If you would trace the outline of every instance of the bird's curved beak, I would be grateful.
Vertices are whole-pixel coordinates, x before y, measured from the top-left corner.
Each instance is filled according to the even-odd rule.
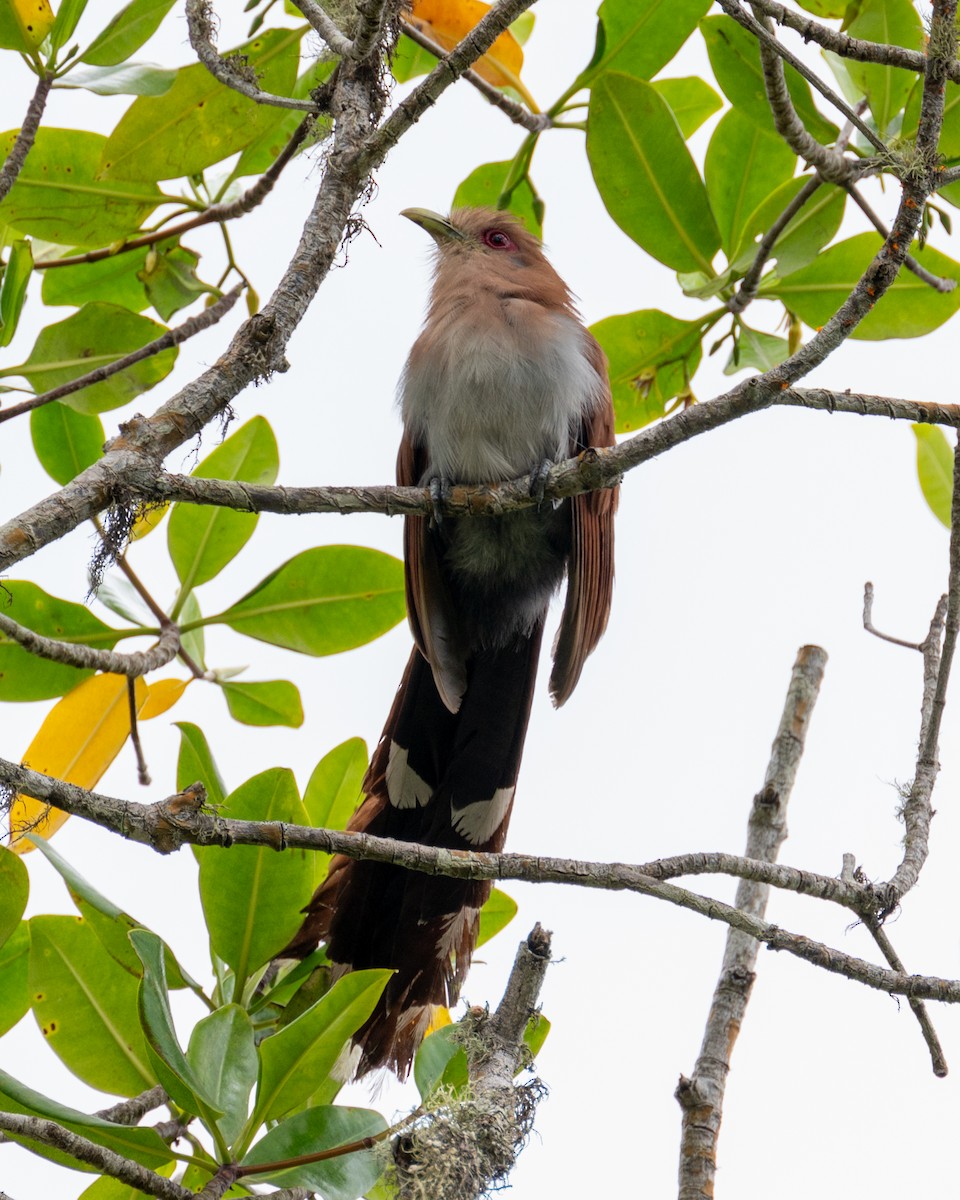
[[[439,214],[427,209],[414,207],[402,210],[400,214],[409,219],[429,233],[439,245],[452,241],[461,242],[465,240],[465,235],[446,218]]]

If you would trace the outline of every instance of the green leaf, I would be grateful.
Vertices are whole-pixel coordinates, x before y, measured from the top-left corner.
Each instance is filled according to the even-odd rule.
[[[315,827],[343,830],[360,803],[362,782],[368,766],[368,754],[365,742],[359,738],[352,738],[342,743],[326,754],[316,766],[305,789],[303,800],[309,824]],[[332,855],[314,853],[315,884],[319,884],[326,873]]]
[[[898,45],[913,50],[921,50],[923,43],[923,30],[919,14],[911,0],[860,0],[856,16],[847,28],[847,36],[873,42]],[[852,81],[865,94],[881,138],[885,138],[894,119],[903,107],[914,84],[915,76],[899,68],[850,60],[844,63]]]
[[[760,288],[760,295],[776,297],[813,329],[826,323],[849,293],[882,245],[882,239],[874,233],[864,233],[834,245],[822,254],[810,265],[779,280],[774,279]],[[960,308],[960,286],[948,293],[937,292],[904,267],[892,287],[854,331],[852,337],[866,340],[919,337],[940,326]],[[913,254],[924,267],[939,276],[960,280],[960,264],[929,247]]]
[[[55,53],[68,43],[87,5],[87,0],[62,0],[58,6],[54,23],[50,33],[50,42],[51,50]]]
[[[284,726],[299,728],[303,723],[304,715],[299,691],[293,683],[283,680],[242,683],[224,682],[220,684],[232,718],[243,724],[257,726]]]
[[[200,894],[207,923],[212,951],[236,972],[238,990],[234,999],[240,999],[239,989],[248,976],[284,948],[302,922],[300,910],[313,892],[312,856],[304,850],[291,850],[278,854],[274,848],[237,846],[227,849],[212,847],[198,848]],[[246,782],[226,799],[221,815],[235,819],[306,824],[306,817],[291,771],[277,768],[263,772]]]
[[[509,896],[495,887],[480,911],[480,919],[479,932],[476,944],[478,947],[491,939],[512,921],[518,910],[518,904]]]
[[[414,1062],[414,1079],[422,1101],[426,1102],[440,1087],[457,1092],[464,1086],[468,1079],[468,1067],[459,1024],[450,1024],[437,1029],[426,1037],[417,1051]]]
[[[588,120],[587,152],[594,178],[608,212],[625,233],[656,259],[679,271],[711,270],[710,264],[721,240],[707,200],[706,191],[668,105],[651,85],[624,75],[604,73],[593,84]]]
[[[23,921],[0,948],[0,1037],[16,1025],[29,1010],[31,1002],[28,979],[29,954],[30,948],[29,922]]]
[[[136,920],[97,890],[42,836],[27,834],[27,838],[47,859],[65,882],[71,898],[107,953],[127,972],[139,979],[142,974],[141,961],[128,936],[131,931],[144,928],[143,923]],[[190,986],[199,991],[199,985],[184,975],[168,947],[165,946],[166,970],[172,987],[181,988]]]
[[[156,339],[167,329],[148,318],[111,304],[91,302],[63,321],[48,326],[41,331],[27,360],[23,363],[0,371],[0,376],[15,375],[26,378],[39,394],[71,381],[101,366],[110,364]],[[172,369],[178,353],[176,346],[149,357],[102,381],[91,384],[65,398],[65,403],[80,412],[92,413],[105,411],[125,404],[163,379]]]
[[[597,14],[604,30],[604,54],[594,71],[615,70],[639,79],[649,79],[667,64],[697,27],[697,23],[710,7],[710,0],[604,0]]]
[[[238,1005],[230,1004],[215,1011],[198,1023],[191,1034],[187,1057],[195,1076],[213,1103],[223,1114],[218,1124],[226,1142],[231,1145],[242,1130],[247,1118],[250,1093],[257,1080],[259,1060],[254,1041],[253,1025],[246,1011]]]
[[[65,246],[95,246],[114,242],[136,231],[141,223],[165,198],[153,183],[106,180],[98,176],[100,161],[107,139],[98,133],[42,127],[15,184],[0,206],[0,221],[26,234]],[[9,154],[18,130],[0,135],[0,157]]]
[[[155,96],[163,95],[172,87],[177,75],[176,70],[160,67],[152,63],[139,63],[131,62],[115,66],[95,67],[73,70],[64,78],[61,86],[81,88],[99,95],[122,95]]]
[[[48,915],[32,917],[29,978],[34,1014],[47,1042],[68,1068],[91,1086],[118,1095],[133,1096],[158,1082],[149,1064],[146,1045],[137,1019],[137,981],[103,953],[100,942],[82,918]]]
[[[243,1159],[243,1166],[282,1161],[297,1156],[348,1144],[384,1133],[388,1127],[383,1117],[373,1110],[327,1105],[308,1109],[281,1123],[266,1134]],[[325,1200],[356,1200],[370,1190],[385,1169],[385,1159],[370,1150],[359,1150],[323,1161],[255,1175],[253,1180],[273,1183],[281,1187],[304,1187],[321,1193]]]
[[[16,17],[11,0],[0,0],[0,48],[14,50],[21,53],[30,53],[34,48],[34,43],[32,39],[28,40]]]
[[[82,55],[82,61],[96,66],[112,66],[123,62],[149,39],[160,25],[163,19],[173,6],[176,0],[133,0],[115,15]]]
[[[354,546],[323,546],[304,551],[274,571],[232,607],[217,616],[205,618],[204,624],[225,623],[239,633],[302,653],[318,656],[349,650],[373,640],[402,620],[405,612],[403,569],[400,561],[382,552]]]
[[[722,100],[706,82],[697,76],[654,80],[651,85],[669,106],[680,128],[682,136],[687,139],[712,115],[722,107]]]
[[[258,522],[258,514],[239,512],[226,508],[178,503],[172,509],[167,527],[167,536],[169,552],[181,584],[181,597],[213,578],[235,557],[251,537]],[[275,435],[265,418],[256,415],[209,454],[191,473],[196,478],[216,478],[268,485],[274,483],[279,469],[279,456]],[[175,606],[174,617],[179,614]]]
[[[0,589],[0,611],[35,632],[56,639],[106,649],[114,648],[119,632],[105,625],[84,606],[49,595],[32,582],[4,580]],[[94,672],[39,658],[33,655],[0,633],[0,701],[18,701],[47,699],[63,695]]]
[[[195,269],[199,261],[199,255],[177,243],[158,249],[152,256],[148,255],[142,270],[138,275],[153,306],[163,321],[168,321],[174,313],[192,304],[202,295],[219,293],[198,278]]]
[[[591,331],[600,343],[608,358],[618,432],[627,432],[639,428],[662,415],[667,401],[683,392],[700,362],[703,321],[684,321],[657,310],[641,310],[637,312],[607,318],[590,327]]]
[[[390,58],[390,69],[397,82],[404,83],[416,77],[427,74],[437,65],[437,58],[402,33]]]
[[[36,1091],[0,1069],[0,1108],[12,1112],[29,1114],[51,1119],[71,1130],[155,1171],[172,1160],[174,1154],[153,1129],[121,1125],[71,1108]],[[37,1153],[47,1156],[43,1147],[26,1139],[16,1139]],[[75,1160],[69,1159],[70,1165],[75,1165]]]
[[[257,137],[244,148],[236,165],[231,173],[232,178],[263,173],[274,161],[287,143],[304,116],[302,112],[282,110],[276,107],[273,123],[264,125]],[[293,98],[304,99],[309,98],[310,92],[329,78],[336,66],[337,59],[315,60],[297,79],[290,93]],[[298,155],[326,137],[332,128],[331,118],[322,114],[316,119],[312,132],[308,134],[298,149]]]
[[[732,352],[724,369],[724,375],[733,375],[739,371],[751,368],[764,372],[784,361],[789,355],[788,340],[755,330],[740,324],[736,353]]]
[[[450,208],[467,207],[486,207],[495,209],[512,165],[510,161],[485,164],[477,168],[458,185]],[[530,186],[528,179],[524,178],[512,192],[506,210],[518,218],[530,232],[542,238],[542,228],[538,219],[534,193]]]
[[[176,727],[180,730],[181,739],[177,767],[177,788],[180,792],[199,780],[206,788],[208,803],[212,806],[221,806],[225,800],[227,791],[203,731],[196,725],[186,722],[177,722]]]
[[[720,232],[722,246],[730,261],[739,246],[753,213],[769,196],[772,191],[792,178],[796,164],[795,156],[782,140],[769,134],[735,110],[729,110],[719,122],[711,138],[706,154],[704,174],[707,195]]]
[[[64,485],[101,457],[105,440],[104,426],[97,415],[78,412],[57,400],[33,410],[30,415],[30,428],[34,449],[42,467],[58,484]]]
[[[939,143],[939,152],[947,159],[954,159],[960,157],[960,86],[948,81],[945,86],[943,123]],[[914,84],[905,108],[901,137],[906,141],[914,142],[917,136],[922,95],[922,78]]]
[[[205,636],[203,627],[198,627],[181,634],[181,645],[184,651],[191,656],[200,667],[205,669]],[[202,621],[202,614],[195,592],[190,592],[184,602],[180,615],[180,619],[182,623]]]
[[[782,277],[797,270],[813,261],[839,230],[842,222],[847,195],[844,190],[834,185],[822,185],[792,219],[775,242],[772,258],[776,260],[778,274]],[[807,181],[798,177],[783,184],[758,206],[747,221],[733,259],[737,266],[746,269],[756,252],[755,239],[769,228]]]
[[[954,465],[954,453],[943,431],[937,426],[914,424],[913,429],[917,444],[917,473],[923,495],[932,512],[944,526],[951,529],[951,513]]]
[[[799,7],[821,18],[834,19],[839,19],[843,18],[850,4],[850,0],[796,0]]]
[[[18,239],[12,243],[0,286],[0,347],[9,345],[17,329],[30,277],[33,270],[33,258],[31,245],[28,240]]]
[[[141,96],[133,102],[114,130],[103,149],[101,174],[104,179],[161,180],[197,173],[249,145],[263,130],[277,121],[271,108],[259,105],[217,81],[200,63],[180,69],[172,87],[163,96]],[[288,94],[296,78],[302,29],[271,29],[239,48],[257,72],[261,89],[276,94]]]
[[[47,269],[42,272],[41,298],[46,305],[67,305],[79,307],[90,301],[103,300],[135,312],[141,312],[149,303],[139,272],[144,271],[149,247],[142,247],[97,261]]]
[[[208,1129],[213,1129],[222,1113],[205,1091],[179,1044],[167,993],[164,960],[164,945],[160,938],[145,929],[130,932],[130,940],[143,965],[143,975],[138,991],[138,1010],[151,1061],[164,1088],[173,1100],[187,1112],[201,1116]]]
[[[330,1072],[347,1042],[371,1014],[393,971],[387,970],[361,970],[348,973],[302,1015],[260,1045],[261,1071],[252,1127],[269,1120],[281,1118],[308,1098]]]
[[[26,868],[21,857],[5,847],[0,846],[0,948],[20,926],[29,893],[29,880]]]
[[[757,42],[751,33],[724,14],[704,17],[700,25],[716,80],[734,108],[769,132],[776,133],[766,94]],[[814,105],[809,84],[791,66],[784,66],[787,86],[797,112],[809,132],[821,142],[830,143],[837,137],[837,127],[822,117]]]
[[[551,1029],[551,1022],[540,1013],[534,1013],[529,1019],[524,1034],[524,1042],[530,1050],[531,1056],[535,1058],[539,1053]]]

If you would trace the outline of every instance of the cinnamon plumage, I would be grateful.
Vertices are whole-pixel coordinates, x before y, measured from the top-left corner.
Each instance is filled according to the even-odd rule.
[[[447,848],[498,851],[504,846],[530,711],[542,634],[550,600],[567,574],[566,598],[555,645],[549,691],[557,706],[567,701],[608,621],[613,583],[613,520],[618,490],[608,489],[495,517],[404,520],[407,609],[415,644],[363,785],[364,800],[348,826],[354,830]],[[539,241],[510,215],[485,209],[459,209],[447,217],[412,208],[404,214],[431,234],[437,246],[436,273],[424,328],[412,349],[399,386],[404,429],[396,467],[398,484],[428,486],[440,497],[449,485],[506,481],[529,473],[542,480],[544,466],[614,442],[613,412],[604,354],[578,317],[570,291],[545,257]],[[437,1004],[454,1004],[469,966],[489,882],[433,877],[387,865],[337,857],[307,908],[303,926],[285,953],[302,957],[323,940],[336,972],[388,966],[395,971],[375,1011],[358,1034],[359,1074],[384,1065],[405,1076]]]

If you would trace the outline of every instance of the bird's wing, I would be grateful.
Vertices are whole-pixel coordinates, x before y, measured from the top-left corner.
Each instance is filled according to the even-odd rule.
[[[457,631],[457,621],[448,589],[441,574],[437,553],[437,538],[431,534],[428,518],[408,515],[405,519],[404,541],[405,584],[408,618],[417,648],[430,665],[439,695],[450,712],[458,712],[466,686],[465,658]],[[404,433],[401,440],[397,463],[397,483],[402,486],[421,486],[426,467],[426,455],[423,447],[415,443]]]
[[[562,705],[574,690],[586,659],[595,647],[606,627],[611,607],[614,572],[614,515],[618,504],[619,487],[579,495],[571,499],[572,540],[565,607],[554,647],[554,663],[550,681],[550,692],[556,706]],[[602,382],[602,395],[592,411],[584,418],[571,453],[575,454],[590,446],[601,447],[614,445],[614,415],[605,357],[596,340],[589,338],[588,355]]]

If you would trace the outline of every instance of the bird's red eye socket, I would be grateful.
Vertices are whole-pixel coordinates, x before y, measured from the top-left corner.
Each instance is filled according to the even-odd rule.
[[[482,239],[484,244],[493,249],[500,250],[517,250],[515,242],[504,232],[498,229],[490,229],[483,232]]]

